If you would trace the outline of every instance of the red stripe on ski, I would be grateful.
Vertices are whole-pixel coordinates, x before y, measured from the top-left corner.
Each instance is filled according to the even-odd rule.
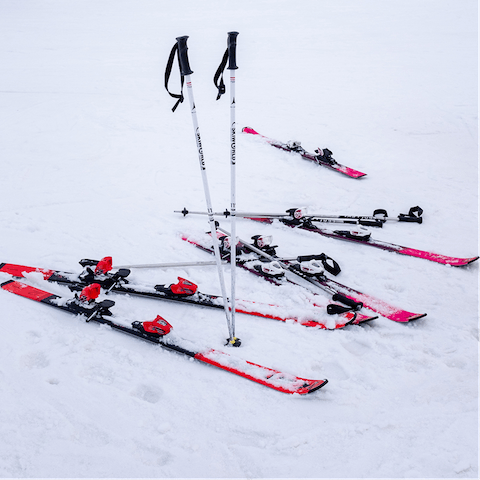
[[[48,298],[52,297],[56,297],[56,295],[16,281],[11,280],[2,284],[1,288],[5,290],[23,297],[36,301],[40,302]]]
[[[368,240],[357,238],[349,237],[339,234],[334,231],[314,226],[296,225],[285,223],[284,224],[290,227],[315,233],[327,237],[352,242],[359,244],[371,246],[382,250],[423,259],[446,265],[449,265],[458,267],[465,266],[479,259],[479,256],[466,258],[454,257],[407,247],[369,238]],[[259,219],[250,218],[254,221]]]
[[[467,258],[454,257],[438,254],[432,252],[424,251],[416,249],[404,247],[400,247],[400,249],[396,250],[397,253],[410,256],[424,259],[428,260],[442,264],[454,266],[465,266],[479,259],[479,256]]]
[[[302,319],[291,316],[282,317],[270,314],[258,312],[253,312],[236,307],[235,311],[238,313],[242,313],[263,318],[271,319],[286,322],[290,321],[298,323],[304,326],[311,327],[316,327],[327,330],[332,330],[327,325],[317,320],[311,319]],[[355,323],[356,317],[355,313],[347,312],[343,317],[346,321],[342,323],[337,323],[335,328],[342,328],[348,325],[348,324]]]
[[[41,272],[45,280],[47,280],[56,272],[54,270],[42,269],[43,268],[30,267],[22,265],[10,264],[5,263],[0,265],[0,272],[7,273],[17,277],[25,277],[24,273]]]
[[[272,369],[235,357],[233,357],[223,352],[212,349],[206,352],[197,353],[194,358],[198,360],[225,370],[264,385],[276,390],[284,393],[305,395],[312,392],[324,386],[329,381],[325,380],[314,380],[306,379]]]

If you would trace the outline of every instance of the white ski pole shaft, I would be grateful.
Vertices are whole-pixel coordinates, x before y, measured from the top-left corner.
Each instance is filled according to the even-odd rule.
[[[124,265],[116,265],[112,267],[116,269],[125,268],[173,268],[180,267],[203,266],[207,266],[216,265],[216,261],[205,261],[200,262],[189,262],[167,263],[144,264]],[[226,263],[225,261],[221,263]]]
[[[193,93],[192,83],[190,77],[193,72],[190,68],[188,60],[187,49],[187,42],[188,36],[177,37],[181,75],[185,78],[192,117],[193,126],[199,161],[207,207],[207,211],[211,232],[218,273],[222,296],[224,301],[224,308],[230,337],[229,340],[233,342],[234,338],[230,317],[229,304],[226,292],[225,283],[222,266],[222,262],[219,249],[215,223],[207,177],[206,172],[206,168],[197,117]]]

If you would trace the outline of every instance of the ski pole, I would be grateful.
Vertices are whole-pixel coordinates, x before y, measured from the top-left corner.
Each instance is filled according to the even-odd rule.
[[[238,68],[236,64],[236,38],[239,32],[228,32],[228,46],[229,64],[228,68],[230,72],[230,115],[231,153],[230,157],[231,169],[231,220],[230,224],[231,226],[233,243],[231,247],[235,253],[232,258],[231,273],[231,320],[233,333],[235,330],[235,313],[236,283],[236,204],[236,141],[235,92],[235,70]]]
[[[418,206],[410,208],[408,214],[401,213],[396,217],[389,217],[385,209],[376,209],[371,216],[367,215],[360,216],[348,215],[309,214],[308,215],[305,207],[288,209],[285,213],[270,213],[236,212],[236,217],[255,219],[302,220],[308,220],[321,223],[337,223],[358,224],[366,226],[382,226],[386,221],[396,222],[423,223],[423,209]],[[182,213],[185,217],[187,214],[206,215],[206,212],[198,211],[190,211],[185,208],[181,211],[174,211],[174,213]],[[228,217],[232,213],[226,209],[224,212],[214,212],[213,216],[223,216]]]
[[[123,268],[168,268],[198,266],[208,266],[215,265],[218,263],[215,261],[204,261],[200,262],[190,262],[168,263],[146,264],[124,265],[116,265],[112,267],[118,269]],[[228,262],[222,261],[222,265]]]
[[[230,72],[230,148],[231,200],[230,222],[232,234],[232,244],[231,249],[236,249],[236,150],[236,127],[235,108],[236,104],[235,97],[235,70],[238,69],[236,62],[236,39],[239,32],[228,32],[227,48],[220,64],[214,76],[214,83],[218,90],[217,100],[219,100],[222,94],[225,93],[225,86],[223,80],[223,73],[228,59],[228,69]],[[230,299],[231,305],[231,320],[233,332],[235,328],[235,309],[236,287],[236,255],[231,256],[231,295]]]
[[[194,134],[197,147],[199,163],[201,172],[208,215],[217,267],[222,296],[224,301],[224,307],[229,333],[228,345],[240,346],[240,340],[235,337],[230,315],[229,302],[226,293],[225,284],[217,236],[215,221],[213,216],[213,212],[207,176],[206,171],[206,167],[197,116],[192,84],[190,76],[193,72],[190,67],[188,57],[187,36],[176,37],[177,43],[174,49],[177,47],[181,78],[186,82],[192,118]]]

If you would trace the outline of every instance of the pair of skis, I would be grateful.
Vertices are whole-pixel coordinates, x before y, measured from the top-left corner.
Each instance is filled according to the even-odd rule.
[[[161,315],[150,321],[133,321],[115,316],[110,309],[116,304],[111,299],[97,301],[102,288],[106,293],[111,292],[131,294],[216,308],[222,308],[222,298],[198,292],[195,284],[184,279],[179,279],[179,283],[170,286],[162,285],[151,287],[130,284],[126,278],[130,272],[126,269],[121,269],[116,272],[111,272],[111,257],[107,257],[98,262],[93,260],[82,260],[81,264],[87,267],[85,271],[78,274],[5,263],[0,263],[0,272],[7,273],[16,277],[27,277],[33,273],[40,273],[45,280],[68,286],[71,290],[80,292],[73,298],[66,298],[15,280],[10,280],[0,284],[1,289],[34,301],[83,317],[88,322],[94,322],[107,325],[113,329],[159,345],[163,348],[179,353],[243,377],[278,391],[286,393],[303,395],[314,392],[326,384],[328,380],[311,380],[285,373],[247,361],[218,350],[194,351],[187,347],[184,340],[175,335],[170,324]],[[239,312],[281,320],[288,320],[253,310],[259,305],[249,301],[244,308],[239,300],[237,307]]]
[[[458,267],[465,266],[477,260],[479,256],[469,257],[455,257],[403,246],[371,238],[371,233],[362,228],[366,226],[382,227],[388,221],[394,221],[414,223],[422,223],[422,216],[423,210],[419,206],[411,207],[408,214],[400,214],[396,217],[389,217],[386,211],[382,209],[375,210],[373,215],[355,216],[342,215],[338,216],[317,214],[309,215],[304,208],[290,208],[284,214],[268,213],[237,212],[235,216],[265,223],[271,223],[278,221],[290,227],[315,233],[327,237],[370,246],[399,254],[423,259],[442,264]],[[337,223],[361,225],[361,230],[331,230],[317,226],[316,223]],[[175,213],[204,215],[204,212],[190,211],[185,208],[181,211],[175,211]],[[214,212],[213,216],[229,216],[230,212],[226,210],[222,212]]]
[[[269,237],[255,236],[253,244],[239,238],[240,249],[236,246],[237,265],[277,285],[288,284],[294,284],[299,285],[318,295],[318,288],[332,295],[332,300],[342,303],[345,309],[356,311],[364,307],[394,321],[404,323],[424,317],[427,313],[414,313],[392,305],[371,295],[364,293],[335,281],[328,277],[322,269],[318,262],[320,260],[325,270],[334,275],[338,274],[340,269],[337,263],[324,254],[283,259],[276,255],[275,247],[271,246]],[[230,261],[232,249],[228,231],[218,228],[218,236],[222,241],[223,259]],[[213,253],[212,241],[210,237],[206,240],[202,241],[187,235],[183,235],[182,239],[209,253]]]
[[[312,161],[317,164],[331,169],[355,179],[358,179],[366,176],[366,173],[361,172],[341,164],[336,161],[332,156],[332,152],[327,148],[322,149],[318,148],[314,153],[310,153],[305,150],[298,141],[293,141],[284,143],[262,135],[250,127],[244,127],[242,130],[243,133],[255,135],[261,138],[271,145],[279,149],[289,152],[297,153],[303,158],[307,160]]]
[[[21,278],[28,278],[31,274],[40,273],[44,280],[66,286],[73,291],[80,291],[93,283],[98,284],[107,292],[139,296],[202,307],[222,309],[224,303],[222,297],[198,291],[197,284],[178,276],[178,283],[169,285],[161,284],[153,286],[134,283],[127,278],[131,273],[129,269],[121,268],[115,271],[112,268],[112,257],[106,257],[99,261],[84,259],[79,262],[86,269],[79,274],[68,272],[7,263],[0,263],[0,273],[4,273]],[[328,311],[332,311],[333,307],[326,304],[318,304],[305,305],[305,312],[299,313],[291,309],[278,305],[260,303],[248,300],[236,299],[236,312],[249,315],[286,322],[294,322],[309,327],[315,327],[321,329],[335,329],[342,328],[348,325],[362,323],[374,318],[360,315],[356,312],[336,312],[335,321],[325,320]],[[167,264],[173,266],[178,264]]]

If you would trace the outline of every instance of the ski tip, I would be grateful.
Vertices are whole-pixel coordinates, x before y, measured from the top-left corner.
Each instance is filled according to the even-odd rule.
[[[466,266],[478,260],[479,259],[479,256],[474,257],[458,259],[459,260],[455,263],[449,263],[448,265],[456,267]]]
[[[361,314],[363,315],[358,315],[356,319],[353,321],[353,325],[359,325],[378,319],[378,316],[368,316]]]
[[[306,389],[307,390],[301,393],[303,394],[309,394],[314,392],[325,386],[328,382],[327,378],[323,380],[321,380],[315,381],[309,385]]]
[[[421,314],[414,314],[410,317],[407,319],[407,323],[408,322],[412,321],[417,320],[426,316],[427,316],[427,313],[423,313]]]

